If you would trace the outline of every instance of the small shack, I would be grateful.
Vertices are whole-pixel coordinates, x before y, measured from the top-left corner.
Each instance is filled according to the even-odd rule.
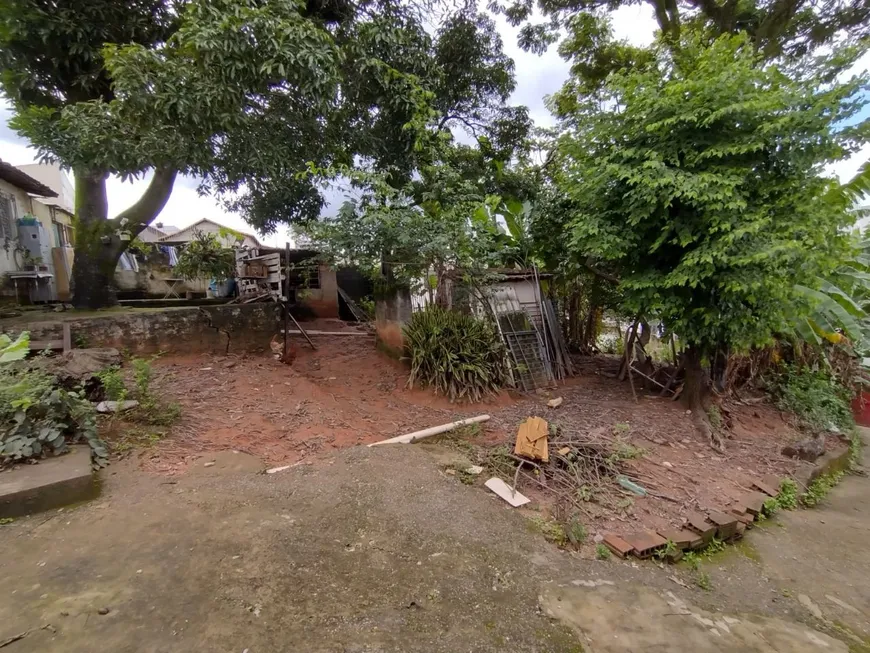
[[[307,307],[315,316],[325,318],[339,318],[339,292],[335,270],[321,260],[319,253],[313,250],[264,247],[236,249],[237,278],[240,303],[247,303],[266,300],[283,301],[283,283],[285,275],[289,269],[289,303]]]

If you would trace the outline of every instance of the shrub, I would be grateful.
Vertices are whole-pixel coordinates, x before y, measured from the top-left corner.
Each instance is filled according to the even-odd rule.
[[[13,344],[7,336],[0,336],[0,461],[17,461],[39,457],[48,452],[60,453],[66,450],[70,442],[85,441],[90,445],[94,466],[101,467],[108,463],[107,447],[98,436],[94,409],[81,390],[69,391],[59,385],[55,377],[45,372],[15,368],[7,363],[24,358],[29,347],[29,336],[24,334]]]
[[[817,433],[836,427],[845,431],[855,426],[850,406],[851,392],[828,373],[794,365],[786,365],[768,384],[778,408],[795,414],[805,428]]]
[[[405,353],[412,366],[407,386],[412,387],[416,384],[431,386],[438,392],[448,396],[451,401],[459,400],[480,401],[485,395],[497,392],[506,383],[505,351],[499,336],[489,323],[473,316],[449,311],[439,307],[431,307],[414,314],[405,329]]]

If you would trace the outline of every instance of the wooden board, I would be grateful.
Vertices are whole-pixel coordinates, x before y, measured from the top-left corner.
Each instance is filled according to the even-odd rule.
[[[549,462],[548,447],[548,423],[543,419],[539,417],[530,417],[520,425],[516,439],[514,453],[528,458],[545,462]]]

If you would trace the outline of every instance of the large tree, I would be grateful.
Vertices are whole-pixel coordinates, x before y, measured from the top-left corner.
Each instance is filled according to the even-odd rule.
[[[417,6],[384,0],[297,3],[289,0],[96,0],[60,4],[46,0],[0,0],[0,88],[15,110],[12,126],[29,139],[44,157],[71,167],[76,179],[76,248],[73,276],[74,304],[96,308],[112,302],[112,279],[116,261],[127,245],[165,206],[178,173],[199,175],[205,188],[227,198],[252,224],[268,232],[280,223],[316,216],[323,204],[314,179],[301,173],[310,165],[329,166],[367,162],[406,181],[445,115],[497,125],[499,108],[512,88],[512,78],[489,68],[481,78],[468,79],[463,67],[445,68],[444,43],[429,36]],[[441,36],[475,41],[477,29],[491,49],[466,49],[470,57],[490,61],[502,47],[483,16],[466,9],[443,27]],[[138,202],[110,220],[107,214],[106,181],[110,173],[127,177],[151,174],[150,184]],[[468,113],[486,99],[492,109],[485,117]]]
[[[525,24],[520,33],[520,45],[537,52],[558,40],[560,27],[566,27],[579,16],[598,16],[622,7],[643,4],[651,7],[662,38],[672,45],[678,44],[683,30],[688,29],[712,38],[728,34],[747,34],[753,46],[765,58],[782,58],[796,60],[834,42],[858,42],[870,36],[870,0],[827,0],[821,3],[810,0],[536,0],[490,0],[493,8],[504,13],[513,25]],[[535,8],[548,19],[542,22],[531,22]],[[590,34],[589,47],[596,48],[594,34]],[[606,52],[601,61],[607,60]]]
[[[679,49],[657,46],[645,66],[609,76],[597,101],[592,101],[569,82],[555,100],[566,126],[556,148],[560,172],[553,181],[570,206],[568,250],[578,264],[613,272],[627,312],[659,318],[685,345],[686,378],[684,396],[703,429],[711,434],[704,407],[708,384],[701,363],[727,351],[765,343],[779,330],[786,328],[795,308],[805,297],[798,288],[831,269],[848,244],[846,229],[853,221],[844,202],[830,199],[838,183],[824,174],[824,165],[846,158],[866,142],[867,123],[849,124],[864,104],[867,76],[840,83],[835,80],[858,52],[840,53],[801,76],[786,76],[777,66],[763,63],[748,36],[724,36],[707,46],[704,39],[684,34]]]

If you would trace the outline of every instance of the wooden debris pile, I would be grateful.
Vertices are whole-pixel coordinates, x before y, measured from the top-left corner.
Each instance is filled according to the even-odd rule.
[[[591,503],[596,503],[613,510],[622,491],[620,479],[625,479],[635,487],[640,487],[629,480],[630,476],[621,469],[617,438],[607,429],[599,428],[585,434],[567,433],[539,417],[530,417],[519,426],[512,457],[516,465],[512,487],[516,490],[518,483],[529,484],[542,490],[554,498],[557,512],[568,514],[579,511],[591,517]]]

